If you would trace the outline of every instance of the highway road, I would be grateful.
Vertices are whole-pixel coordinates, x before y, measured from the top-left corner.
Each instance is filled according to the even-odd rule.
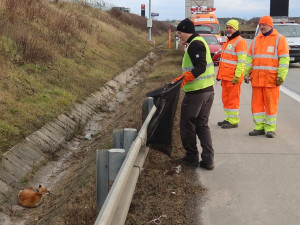
[[[290,67],[289,72],[286,80],[284,84],[282,85],[285,87],[299,95],[300,95],[300,63],[293,63],[289,65],[291,66]]]
[[[290,69],[285,82],[281,88],[278,112],[276,137],[272,139],[265,136],[249,137],[248,132],[254,129],[251,111],[251,85],[243,83],[242,87],[240,113],[241,120],[238,128],[230,129],[221,129],[216,123],[224,119],[223,105],[221,99],[221,87],[219,83],[215,85],[215,99],[210,118],[210,124],[215,152],[215,170],[207,171],[200,168],[197,171],[201,184],[208,189],[199,206],[198,224],[205,225],[300,225],[300,217],[300,132],[300,64],[290,64]]]

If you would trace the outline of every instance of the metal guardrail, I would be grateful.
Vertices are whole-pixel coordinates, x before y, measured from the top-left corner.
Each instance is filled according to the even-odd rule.
[[[94,225],[119,225],[124,224],[127,216],[128,211],[137,180],[142,166],[147,155],[148,149],[141,149],[141,148],[147,137],[147,129],[151,119],[157,109],[154,105],[150,111],[143,124],[136,138],[133,142],[130,148],[114,182],[106,198],[98,216]],[[150,103],[147,104],[149,107]],[[152,103],[153,106],[153,100]]]

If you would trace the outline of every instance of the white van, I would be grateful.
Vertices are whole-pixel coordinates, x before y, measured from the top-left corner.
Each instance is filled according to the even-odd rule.
[[[290,62],[300,62],[300,25],[292,21],[279,19],[273,19],[273,26],[277,31],[285,36],[287,40],[290,50]],[[259,26],[257,26],[255,34],[255,36],[258,34],[259,30]]]

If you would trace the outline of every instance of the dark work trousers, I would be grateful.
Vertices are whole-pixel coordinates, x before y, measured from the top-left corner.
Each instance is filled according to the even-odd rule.
[[[212,91],[210,92],[206,92],[194,94],[186,93],[182,102],[181,108],[180,127],[180,131],[182,143],[186,151],[186,158],[190,160],[195,160],[199,161],[199,151],[198,151],[196,138],[198,137],[200,141],[202,149],[201,158],[204,163],[209,164],[213,164],[214,160],[214,151],[212,146],[212,142],[210,130],[208,126],[208,122],[211,108],[213,103],[214,97],[214,92]]]

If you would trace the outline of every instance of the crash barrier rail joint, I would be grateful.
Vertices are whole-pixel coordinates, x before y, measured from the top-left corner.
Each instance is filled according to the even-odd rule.
[[[97,193],[97,207],[100,211],[94,225],[120,225],[125,223],[137,180],[147,155],[149,149],[143,145],[145,143],[147,136],[147,128],[154,114],[157,110],[153,102],[153,98],[150,97],[143,100],[142,120],[144,121],[138,135],[136,129],[126,128],[122,130],[114,130],[113,135],[113,148],[109,150],[101,149],[97,150],[97,157],[96,161],[97,165],[96,185]],[[109,191],[109,185],[111,181],[113,184]]]

